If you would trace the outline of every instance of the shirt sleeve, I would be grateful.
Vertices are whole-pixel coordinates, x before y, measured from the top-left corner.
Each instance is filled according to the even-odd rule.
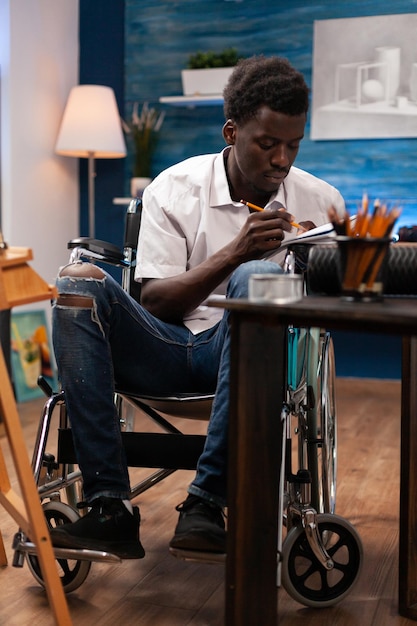
[[[187,246],[186,239],[172,213],[159,202],[155,194],[151,189],[147,188],[144,193],[142,217],[137,250],[137,266],[135,272],[135,280],[140,281],[145,278],[166,278],[185,272],[187,267]]]

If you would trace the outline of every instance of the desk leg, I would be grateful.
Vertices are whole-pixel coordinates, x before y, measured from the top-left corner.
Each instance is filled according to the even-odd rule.
[[[399,553],[399,611],[402,616],[417,620],[417,336],[403,339],[402,393],[401,408],[401,476],[400,499],[400,530]]]
[[[281,459],[282,426],[280,417],[284,390],[284,365],[286,328],[277,325],[269,317],[236,316],[231,312],[231,406],[229,444],[228,527],[226,574],[226,626],[275,626],[277,622],[277,588],[276,584],[277,562],[278,483]]]

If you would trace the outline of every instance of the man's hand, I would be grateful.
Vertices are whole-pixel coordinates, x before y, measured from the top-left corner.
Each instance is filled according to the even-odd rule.
[[[282,208],[275,210],[265,210],[261,212],[251,213],[248,217],[245,224],[238,235],[230,244],[230,252],[233,256],[237,255],[239,263],[260,258],[265,254],[279,248],[284,237],[284,232],[291,232],[292,228],[291,222],[294,221],[294,217]]]

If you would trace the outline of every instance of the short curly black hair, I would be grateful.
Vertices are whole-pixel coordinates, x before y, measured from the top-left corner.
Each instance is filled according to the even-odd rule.
[[[309,104],[309,89],[302,74],[293,67],[287,59],[279,57],[266,57],[262,55],[256,55],[245,59],[241,59],[236,66],[223,92],[224,100],[224,112],[226,119],[231,119],[238,124],[244,123],[255,116],[260,107],[265,105],[275,111],[290,115],[298,116],[308,112]]]

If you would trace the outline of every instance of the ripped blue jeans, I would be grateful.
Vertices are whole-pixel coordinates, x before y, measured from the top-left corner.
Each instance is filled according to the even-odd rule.
[[[126,461],[121,440],[119,419],[114,402],[115,385],[126,390],[158,395],[173,392],[210,392],[216,390],[204,451],[200,457],[195,478],[188,491],[222,506],[226,504],[227,437],[228,433],[230,348],[227,311],[214,327],[194,336],[185,326],[166,323],[156,318],[129,296],[111,276],[103,272],[104,278],[88,278],[60,275],[57,280],[58,298],[53,307],[53,341],[60,382],[64,391],[77,457],[82,474],[86,501],[91,501],[100,496],[110,496],[124,499],[129,497],[130,485]],[[281,273],[281,268],[275,263],[263,261],[251,261],[240,266],[231,276],[226,297],[235,298],[247,298],[248,280],[251,273]],[[87,298],[85,305],[70,306],[65,303],[65,296],[79,296]]]

